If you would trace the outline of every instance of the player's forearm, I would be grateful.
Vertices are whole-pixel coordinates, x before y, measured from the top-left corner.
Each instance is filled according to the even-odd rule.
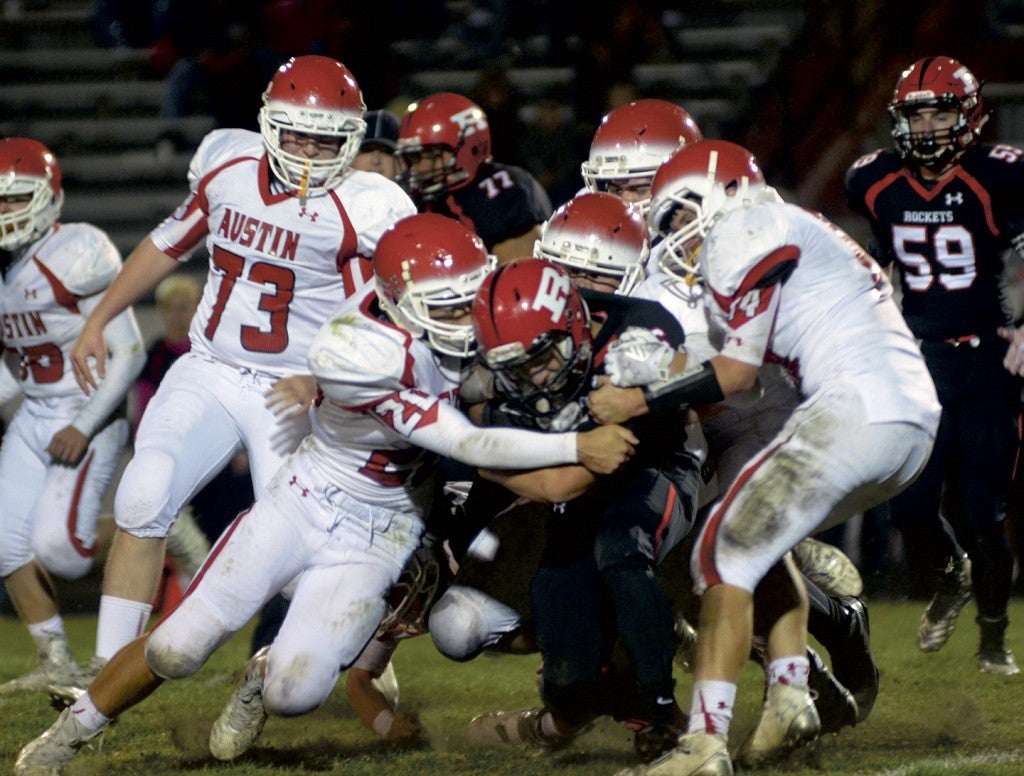
[[[104,326],[124,310],[141,299],[159,284],[162,279],[180,267],[180,263],[158,249],[148,236],[136,248],[127,259],[123,268],[107,289],[90,314],[90,321]]]
[[[483,478],[501,485],[521,497],[540,503],[563,503],[582,496],[596,480],[596,476],[583,466],[563,466],[527,471],[513,471],[489,469],[481,469],[480,473]]]

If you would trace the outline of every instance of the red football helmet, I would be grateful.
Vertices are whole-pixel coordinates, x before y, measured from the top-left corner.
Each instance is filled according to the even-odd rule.
[[[64,198],[61,172],[57,159],[45,145],[33,139],[18,137],[0,139],[0,200],[12,200],[24,206],[10,212],[0,212],[0,248],[10,250],[29,244],[48,230],[59,217]]]
[[[585,389],[593,357],[589,310],[564,269],[555,263],[542,259],[522,258],[501,266],[486,278],[473,302],[473,323],[478,345],[478,357],[495,375],[497,385],[511,402],[524,406],[533,416],[546,417],[555,414]]]
[[[758,200],[770,199],[777,200],[778,196],[767,184],[756,159],[747,149],[730,142],[719,140],[705,140],[677,150],[659,169],[652,184],[652,199],[648,222],[653,232],[664,237],[660,265],[663,270],[692,286],[701,280],[697,258],[700,246],[712,223],[723,213]]]
[[[464,357],[474,353],[473,329],[468,320],[464,323],[454,323],[433,316],[438,310],[466,308],[467,312],[481,283],[494,264],[493,256],[488,255],[481,239],[456,220],[436,214],[425,213],[409,216],[392,225],[381,237],[372,260],[376,289],[382,308],[395,323],[418,337],[426,336],[428,344],[439,353]]]
[[[686,110],[671,102],[659,99],[641,99],[618,107],[604,116],[592,139],[588,160],[582,164],[582,175],[587,189],[592,192],[606,191],[611,181],[624,182],[633,179],[651,179],[663,161],[678,148],[703,140],[702,134],[695,121]],[[645,216],[651,199],[647,197],[633,202]]]
[[[445,92],[432,95],[411,106],[401,123],[396,153],[404,164],[403,184],[413,196],[436,199],[467,185],[474,179],[480,166],[491,159],[491,134],[486,114],[479,105],[459,94]],[[443,157],[445,150],[452,155],[446,162]],[[424,160],[431,160],[429,165],[424,164]]]
[[[268,151],[271,168],[279,179],[303,196],[321,193],[336,187],[357,153],[365,131],[364,113],[366,109],[359,86],[351,72],[341,63],[329,57],[316,55],[307,55],[293,58],[278,69],[265,90],[259,122],[264,143]],[[282,130],[318,136],[341,143],[336,156],[325,159],[311,159],[284,151],[281,146],[280,137]]]
[[[980,92],[981,86],[970,70],[956,60],[942,56],[919,59],[902,73],[897,83],[889,109],[893,125],[892,133],[897,151],[904,158],[909,158],[930,169],[942,170],[974,143],[988,117],[984,111]],[[948,130],[917,132],[911,132],[909,117],[920,108],[931,108],[941,111],[953,111],[959,115],[957,123]]]
[[[534,255],[569,268],[589,273],[612,276],[620,280],[615,293],[627,296],[645,277],[645,265],[650,251],[647,225],[637,208],[617,197],[606,193],[584,193],[575,197],[558,209],[543,226],[540,239],[535,243]]]

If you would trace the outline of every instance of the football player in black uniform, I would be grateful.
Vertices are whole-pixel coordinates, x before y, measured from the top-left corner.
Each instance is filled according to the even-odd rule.
[[[673,745],[678,734],[673,688],[674,618],[671,603],[654,575],[654,566],[691,531],[695,518],[700,475],[698,460],[686,446],[685,421],[681,410],[672,409],[636,420],[630,428],[640,440],[635,456],[619,476],[591,478],[575,466],[529,471],[481,471],[483,477],[533,501],[549,504],[544,551],[530,588],[533,624],[543,657],[543,693],[548,709],[483,715],[474,724],[495,727],[495,737],[522,738],[521,724],[532,727],[535,740],[554,745],[565,741],[608,708],[603,702],[602,674],[609,664],[611,644],[617,636],[629,658],[640,703],[636,713],[646,724],[637,732],[636,745],[642,759],[651,759]],[[594,374],[600,373],[605,346],[632,326],[655,332],[674,347],[683,344],[680,324],[657,302],[575,289],[564,268],[542,259],[518,259],[498,269],[485,280],[472,308],[480,358],[494,376],[499,402],[491,405],[484,422],[554,430],[592,426],[583,401]]]
[[[882,266],[896,264],[902,288],[904,317],[919,343],[944,408],[934,450],[924,473],[891,504],[893,524],[901,530],[910,566],[935,578],[935,594],[919,625],[918,644],[923,651],[936,651],[946,643],[973,588],[980,626],[979,669],[1004,676],[1019,673],[1017,663],[1005,644],[1013,559],[1004,533],[1005,503],[1016,446],[1015,418],[1019,402],[1018,384],[1002,363],[1008,348],[998,332],[1009,320],[1000,288],[1002,252],[1013,245],[1019,252],[1024,245],[1024,162],[1020,148],[976,142],[987,117],[982,104],[981,85],[963,64],[946,56],[921,58],[901,74],[889,107],[896,150],[878,150],[857,160],[847,172],[846,189],[849,206],[869,219],[873,234],[872,252]],[[939,511],[946,485],[946,516],[957,526],[955,535]]]
[[[529,172],[522,168],[493,161],[491,153],[491,132],[485,112],[474,102],[459,94],[444,92],[426,97],[414,105],[401,121],[397,154],[403,166],[399,181],[414,200],[419,212],[435,212],[457,219],[481,237],[489,251],[502,263],[518,257],[531,255],[535,241],[540,235],[540,226],[553,211],[546,191]]]

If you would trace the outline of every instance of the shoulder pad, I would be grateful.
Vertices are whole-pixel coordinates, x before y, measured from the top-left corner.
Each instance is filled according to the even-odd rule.
[[[409,357],[403,334],[366,316],[353,306],[346,305],[345,310],[324,324],[314,339],[307,358],[310,368],[328,398],[345,406],[361,406],[408,387],[403,381]]]
[[[216,129],[207,134],[200,143],[189,165],[188,178],[190,189],[195,191],[200,180],[208,173],[235,158],[244,157],[261,157],[265,149],[260,135],[252,131],[240,129]]]
[[[70,292],[80,297],[92,296],[106,289],[120,270],[122,265],[120,253],[105,232],[89,224],[79,223],[63,225],[58,235],[64,240],[59,250],[69,259],[68,268],[62,279],[65,286]]]
[[[779,203],[762,203],[730,211],[714,223],[701,249],[701,263],[710,286],[718,293],[730,296],[738,289],[748,271],[769,254],[789,243],[790,225],[785,213],[785,208],[793,206]]]
[[[336,190],[358,238],[357,252],[361,255],[372,256],[383,232],[397,221],[417,212],[415,204],[405,191],[396,183],[376,173],[353,170]]]

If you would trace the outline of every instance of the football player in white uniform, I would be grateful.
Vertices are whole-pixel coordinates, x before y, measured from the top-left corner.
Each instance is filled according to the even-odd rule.
[[[309,430],[308,410],[314,391],[305,360],[314,335],[340,302],[367,280],[359,271],[386,228],[416,209],[398,185],[378,175],[349,168],[364,132],[364,105],[357,82],[346,66],[326,56],[301,56],[283,65],[269,82],[259,117],[261,134],[239,129],[217,129],[203,139],[189,167],[190,192],[182,205],[133,251],[121,273],[90,316],[71,354],[76,376],[87,391],[105,371],[105,347],[100,335],[108,320],[151,290],[206,243],[210,272],[190,330],[191,350],[172,365],[141,419],[133,458],[124,473],[115,500],[116,535],[105,573],[93,669],[142,632],[148,618],[168,529],[183,505],[242,447],[248,452],[255,493],[259,498],[271,476]]]
[[[0,693],[31,689],[44,690],[49,683],[77,678],[80,669],[70,655],[49,574],[71,579],[81,578],[92,566],[101,500],[130,435],[124,413],[117,412],[145,360],[142,339],[131,310],[126,308],[97,330],[98,344],[111,356],[105,378],[89,397],[78,387],[70,368],[70,350],[86,319],[122,266],[119,253],[106,234],[88,223],[58,224],[64,197],[59,162],[45,145],[29,138],[13,137],[0,140],[0,339],[4,358],[0,368],[0,404],[21,396],[22,400],[0,446],[0,570],[10,599],[30,630],[41,661],[36,671],[0,685]]]
[[[239,516],[221,538],[181,604],[147,636],[134,640],[110,661],[87,692],[49,730],[21,751],[14,772],[27,774],[45,766],[58,773],[85,741],[98,733],[107,722],[151,693],[165,679],[190,676],[273,595],[292,582],[290,610],[274,643],[250,659],[243,684],[211,730],[210,749],[218,759],[233,759],[253,745],[269,712],[290,717],[310,711],[326,701],[341,671],[354,661],[378,627],[387,608],[385,597],[419,542],[436,487],[433,477],[437,454],[472,465],[523,468],[580,463],[598,473],[610,473],[630,457],[637,437],[618,425],[586,433],[544,434],[516,429],[484,429],[473,425],[456,407],[464,359],[474,351],[468,304],[493,263],[480,240],[452,219],[426,213],[402,220],[383,235],[373,261],[375,286],[348,300],[322,328],[311,345],[308,362],[323,394],[313,417],[313,430],[266,485],[252,510]]]
[[[771,575],[778,613],[768,631],[769,686],[761,721],[737,753],[737,761],[750,766],[787,752],[817,734],[820,724],[807,685],[806,628],[807,604],[793,579],[789,598],[779,595],[793,571],[778,563],[800,539],[894,495],[916,478],[932,449],[940,408],[918,348],[891,297],[891,288],[880,269],[853,240],[819,215],[763,196],[763,176],[749,151],[722,141],[705,141],[678,151],[660,168],[653,185],[649,224],[666,235],[667,249],[690,253],[698,248],[708,293],[704,297],[713,324],[725,332],[721,353],[698,365],[659,346],[620,348],[605,363],[615,385],[644,385],[653,370],[662,378],[659,385],[630,389],[639,407],[656,407],[662,402],[703,405],[752,388],[765,359],[783,363],[794,373],[804,399],[773,441],[744,467],[712,512],[698,538],[691,561],[696,590],[702,597],[689,728],[670,753],[634,774],[732,774],[732,765],[726,743],[740,670],[749,653],[755,586]]]

